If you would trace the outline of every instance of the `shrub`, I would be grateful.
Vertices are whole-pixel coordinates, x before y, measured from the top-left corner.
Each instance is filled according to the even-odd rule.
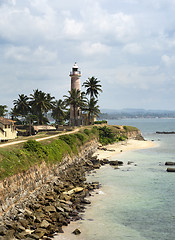
[[[114,143],[116,139],[114,134],[110,128],[105,126],[103,127],[98,128],[99,132],[99,140],[102,145],[109,144],[113,143],[113,141]]]
[[[91,132],[89,129],[84,129],[84,133],[89,136]]]
[[[23,147],[28,151],[38,153],[36,154],[40,157],[44,157],[44,155],[47,155],[47,152],[45,147],[40,143],[34,140],[27,140],[29,141],[25,142]]]
[[[102,120],[98,121],[95,121],[94,124],[106,124],[107,122],[107,120]]]
[[[81,133],[76,133],[75,136],[80,140],[81,144],[84,144],[87,140],[87,136],[85,134]]]

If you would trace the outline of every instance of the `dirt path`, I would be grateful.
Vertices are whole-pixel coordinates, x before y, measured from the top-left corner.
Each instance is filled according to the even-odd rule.
[[[49,139],[59,137],[57,136],[65,135],[77,132],[79,131],[79,128],[78,128],[74,130],[69,132],[61,133],[54,135],[46,137],[35,139],[33,140],[39,141],[37,142]],[[22,141],[17,141],[8,143],[0,144],[0,148],[6,147],[7,146],[14,145],[26,142],[27,141],[29,140],[20,140]]]

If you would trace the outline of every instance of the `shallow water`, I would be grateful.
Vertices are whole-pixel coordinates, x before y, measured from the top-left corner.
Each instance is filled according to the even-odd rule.
[[[175,228],[175,206],[174,202],[175,194],[175,173],[166,173],[165,161],[175,161],[175,135],[156,135],[155,131],[175,131],[175,120],[154,120],[144,120],[143,125],[139,127],[142,131],[145,138],[155,140],[159,143],[157,147],[148,149],[131,151],[132,152],[123,153],[112,158],[124,161],[124,166],[117,170],[109,166],[101,167],[94,176],[90,176],[89,180],[99,181],[102,185],[99,194],[94,193],[94,197],[91,198],[92,202],[91,206],[87,208],[86,212],[83,216],[85,220],[79,222],[79,227],[83,233],[75,239],[87,240],[131,240],[174,240]],[[135,124],[132,119],[131,125],[126,122],[122,125],[130,125],[136,126],[141,125],[141,121],[137,120]],[[126,164],[129,161],[135,162],[130,165]],[[63,239],[74,239],[74,237],[68,237]],[[114,123],[118,125],[123,123]]]

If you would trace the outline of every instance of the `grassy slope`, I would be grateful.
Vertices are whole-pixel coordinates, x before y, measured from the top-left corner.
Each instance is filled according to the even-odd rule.
[[[71,156],[73,154],[78,154],[79,148],[87,142],[93,139],[98,138],[104,145],[112,142],[126,139],[125,134],[129,131],[138,130],[138,129],[131,127],[110,126],[106,127],[96,127],[91,127],[80,129],[80,131],[75,134],[63,135],[56,139],[52,139],[46,140],[41,143],[34,140],[30,140],[23,144],[21,144],[2,149],[0,149],[0,180],[26,170],[33,166],[37,164],[40,165],[44,160],[48,164],[53,164],[61,161],[64,156],[68,154]]]

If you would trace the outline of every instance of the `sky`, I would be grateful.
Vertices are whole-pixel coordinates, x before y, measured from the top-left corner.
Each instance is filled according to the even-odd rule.
[[[101,108],[113,109],[132,108],[157,109],[175,110],[175,0],[63,0],[0,0],[0,105],[7,105],[9,109],[13,106],[13,100],[18,99],[19,94],[29,95],[36,89],[49,93],[57,99],[63,99],[63,95],[67,95],[70,88],[70,79],[69,74],[75,61],[82,73],[81,84],[90,77],[94,76],[101,81],[103,92],[99,97],[99,104]]]

